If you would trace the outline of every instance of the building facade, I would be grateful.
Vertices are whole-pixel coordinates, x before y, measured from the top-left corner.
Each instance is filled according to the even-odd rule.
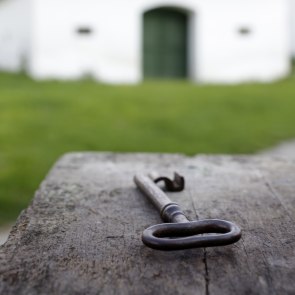
[[[201,83],[236,83],[252,81],[272,81],[288,75],[290,68],[290,35],[289,22],[290,6],[287,0],[125,0],[0,0],[0,69],[12,71],[26,70],[35,79],[76,79],[90,75],[99,81],[107,83],[138,83],[144,79],[173,78],[184,78]]]
[[[292,57],[293,61],[295,58],[295,0],[289,0],[289,19],[291,39],[290,40],[290,45]]]

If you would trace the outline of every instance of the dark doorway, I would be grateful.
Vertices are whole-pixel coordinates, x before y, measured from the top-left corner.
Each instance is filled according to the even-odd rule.
[[[159,8],[148,11],[144,15],[143,46],[143,70],[145,78],[187,78],[187,43],[188,18],[187,14],[178,10],[170,8]]]

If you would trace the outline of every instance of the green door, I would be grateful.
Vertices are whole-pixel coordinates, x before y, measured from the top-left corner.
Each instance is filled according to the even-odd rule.
[[[163,8],[151,10],[144,14],[143,61],[144,77],[149,78],[183,78],[187,77],[187,15],[184,13],[173,9]]]

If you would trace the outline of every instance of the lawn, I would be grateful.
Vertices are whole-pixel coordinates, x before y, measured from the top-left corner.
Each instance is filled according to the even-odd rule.
[[[198,153],[221,153],[225,154],[252,153],[287,139],[295,137],[295,76],[273,84],[251,84],[235,86],[199,86],[182,81],[146,82],[137,86],[111,86],[99,84],[89,80],[77,82],[58,82],[54,81],[36,82],[23,75],[17,75],[0,73],[0,224],[15,219],[21,210],[28,204],[40,182],[44,177],[53,163],[63,154],[70,151],[99,151],[184,153],[191,155]]]

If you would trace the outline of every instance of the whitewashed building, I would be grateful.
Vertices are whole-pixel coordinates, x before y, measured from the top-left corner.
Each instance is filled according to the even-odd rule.
[[[76,79],[89,74],[99,81],[110,83],[137,83],[146,78],[185,78],[202,83],[236,83],[250,81],[270,81],[286,76],[290,69],[291,39],[289,25],[290,3],[286,0],[106,0],[0,0],[0,70],[13,71],[24,70],[36,79]]]
[[[291,35],[290,46],[291,47],[292,55],[293,59],[295,59],[295,0],[289,0],[289,14],[290,26],[291,30],[290,31]]]

